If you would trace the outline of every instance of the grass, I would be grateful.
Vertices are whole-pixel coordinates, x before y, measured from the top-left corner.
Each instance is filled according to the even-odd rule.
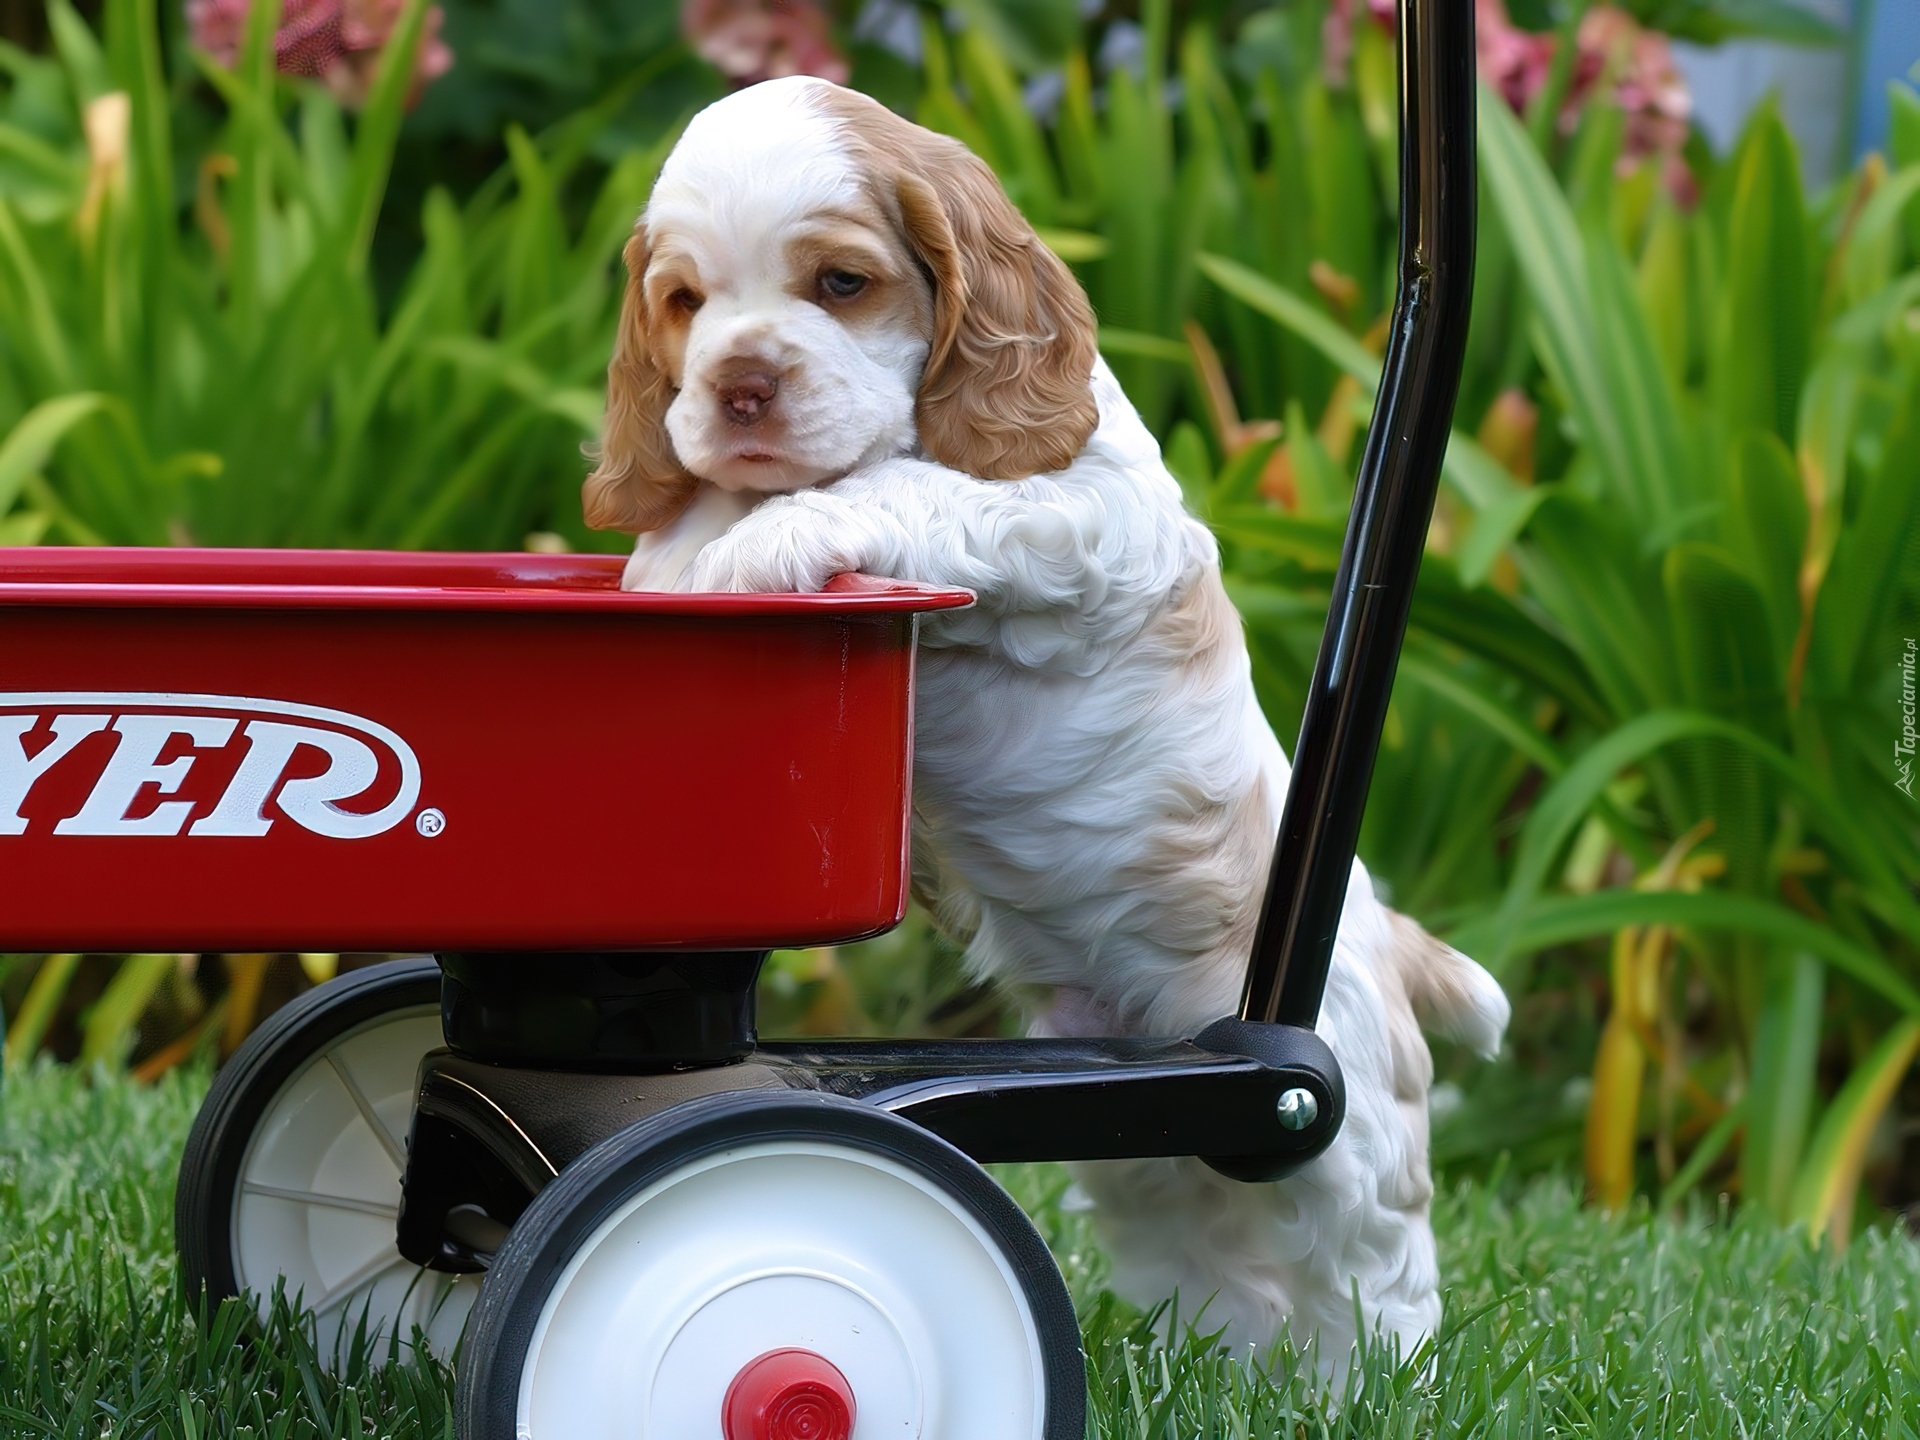
[[[1284,1352],[1268,1370],[1232,1361],[1193,1335],[1172,1348],[1155,1341],[1145,1319],[1100,1290],[1103,1267],[1084,1216],[1062,1207],[1063,1172],[1012,1166],[1002,1176],[1032,1210],[1065,1267],[1085,1324],[1098,1440],[1235,1440],[1453,1436],[1738,1437],[1920,1434],[1920,1249],[1903,1237],[1872,1230],[1837,1260],[1763,1218],[1693,1209],[1685,1218],[1606,1218],[1585,1209],[1562,1179],[1450,1188],[1435,1208],[1449,1298],[1447,1330],[1434,1352],[1402,1360],[1379,1351],[1361,1357],[1338,1404],[1325,1405]],[[138,1437],[171,1440],[452,1440],[448,1371],[396,1348],[359,1358],[343,1382],[318,1371],[310,1333],[282,1309],[266,1327],[231,1303],[210,1315],[180,1293],[170,1247],[173,1171],[205,1077],[184,1073],[150,1088],[43,1064],[8,1078],[0,1109],[0,1432],[11,1436]]]

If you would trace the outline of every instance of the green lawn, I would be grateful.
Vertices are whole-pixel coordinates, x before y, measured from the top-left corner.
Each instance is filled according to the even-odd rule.
[[[1869,1233],[1837,1264],[1763,1222],[1698,1214],[1684,1222],[1608,1222],[1581,1209],[1563,1182],[1451,1191],[1437,1209],[1450,1327],[1433,1363],[1367,1356],[1346,1399],[1331,1408],[1315,1403],[1283,1355],[1272,1379],[1213,1354],[1201,1340],[1170,1349],[1149,1343],[1139,1318],[1099,1296],[1100,1263],[1080,1218],[1053,1205],[1065,1178],[1048,1167],[1017,1167],[1005,1177],[1031,1205],[1065,1265],[1086,1323],[1098,1437],[1168,1440],[1456,1435],[1653,1437],[1920,1436],[1920,1250],[1903,1238]],[[423,1361],[361,1368],[343,1385],[318,1373],[298,1326],[281,1318],[266,1335],[234,1306],[208,1319],[177,1292],[170,1245],[174,1162],[204,1081],[181,1077],[150,1090],[112,1081],[92,1088],[64,1069],[44,1068],[7,1078],[0,1124],[0,1435],[201,1439],[451,1437],[447,1373]]]

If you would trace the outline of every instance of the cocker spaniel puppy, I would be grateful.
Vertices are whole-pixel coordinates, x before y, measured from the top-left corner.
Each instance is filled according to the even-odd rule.
[[[609,383],[606,431],[583,496],[590,523],[641,532],[624,584],[645,589],[812,591],[843,570],[972,589],[977,606],[924,621],[918,698],[913,863],[915,890],[979,975],[1052,991],[1039,1033],[1189,1035],[1236,1008],[1290,768],[1256,701],[1239,620],[1222,587],[1214,538],[1189,514],[1151,436],[1099,357],[1086,295],[968,150],[832,83],[797,77],[755,85],[702,111],[667,159],[625,256],[630,277]],[[1176,1293],[1237,1345],[1267,1346],[1284,1328],[1338,1369],[1355,1339],[1355,1287],[1367,1325],[1412,1343],[1440,1320],[1427,1157],[1428,1028],[1492,1054],[1509,1016],[1502,990],[1480,967],[1381,904],[1355,863],[1319,1027],[1343,1067],[1349,1096],[1345,1127],[1327,1153],[1286,1182],[1243,1185],[1186,1158],[1080,1166],[1123,1292],[1149,1305]]]

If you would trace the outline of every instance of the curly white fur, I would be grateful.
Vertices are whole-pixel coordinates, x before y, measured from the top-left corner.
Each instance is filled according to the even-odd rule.
[[[1055,1000],[1036,1027],[1055,1034],[1191,1034],[1234,1009],[1290,769],[1255,697],[1244,640],[1221,583],[1213,537],[1188,514],[1152,437],[1102,361],[1091,375],[1098,427],[1067,469],[1018,480],[983,481],[910,453],[875,460],[828,484],[758,501],[744,515],[703,488],[675,525],[643,539],[627,578],[630,587],[811,592],[839,572],[858,571],[974,590],[977,606],[925,621],[916,715],[915,886],[981,976],[1051,988]],[[1108,1162],[1079,1167],[1123,1292],[1149,1305],[1175,1294],[1236,1346],[1265,1347],[1287,1328],[1303,1346],[1317,1334],[1323,1365],[1339,1369],[1355,1338],[1355,1293],[1364,1322],[1412,1346],[1439,1321],[1424,1107],[1432,1070],[1421,1023],[1491,1054],[1509,1017],[1503,992],[1481,968],[1382,905],[1355,862],[1319,1026],[1346,1074],[1348,1117],[1331,1149],[1280,1184],[1240,1184],[1192,1160]]]

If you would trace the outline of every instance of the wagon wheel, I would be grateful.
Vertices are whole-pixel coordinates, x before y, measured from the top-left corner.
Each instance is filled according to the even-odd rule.
[[[600,1440],[721,1434],[728,1440],[847,1440],[857,1422],[859,1436],[991,1436],[998,1440],[1082,1440],[1085,1375],[1077,1325],[1060,1274],[1029,1220],[980,1167],[940,1139],[890,1114],[834,1096],[756,1091],[702,1097],[641,1121],[589,1150],[534,1200],[493,1259],[462,1355],[456,1400],[462,1440]]]
[[[426,1271],[402,1258],[394,1243],[417,1068],[424,1053],[441,1045],[438,967],[431,961],[409,959],[360,969],[308,992],[270,1016],[220,1071],[190,1133],[182,1159],[176,1202],[176,1237],[190,1294],[204,1282],[212,1301],[250,1291],[265,1312],[276,1284],[316,1314],[322,1361],[336,1367],[346,1359],[346,1342],[363,1321],[383,1350],[391,1337],[408,1344],[417,1325],[438,1354],[450,1354],[478,1287],[477,1278]]]

